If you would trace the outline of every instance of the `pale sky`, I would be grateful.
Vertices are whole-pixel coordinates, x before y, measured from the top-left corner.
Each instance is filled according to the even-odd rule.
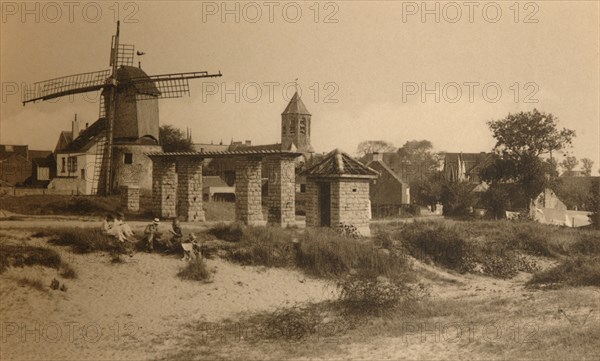
[[[197,2],[193,1],[143,2],[120,2],[121,41],[147,53],[141,59],[143,69],[150,75],[194,71],[223,72],[222,78],[191,80],[191,97],[160,100],[160,123],[192,128],[194,142],[250,140],[255,144],[279,142],[280,116],[295,88],[291,85],[297,77],[303,100],[312,115],[312,143],[318,153],[340,148],[353,154],[360,140],[383,139],[399,146],[411,139],[430,139],[437,150],[472,152],[489,151],[495,143],[485,122],[505,117],[508,113],[536,109],[556,115],[562,126],[576,130],[577,136],[571,154],[593,159],[595,175],[600,165],[600,120],[599,1],[554,1],[520,2],[517,10],[513,1],[464,3],[429,2],[424,23],[421,2],[382,1],[286,2],[227,3],[231,13],[224,16],[222,2]],[[89,124],[98,118],[98,104],[85,101],[81,95],[51,103],[21,104],[20,94],[13,94],[15,86],[77,73],[108,69],[111,36],[115,33],[117,11],[112,2],[75,2],[71,9],[61,1],[52,6],[29,2],[29,14],[20,2],[2,2],[1,65],[2,99],[0,117],[0,144],[29,144],[32,149],[54,149],[60,130],[68,130],[74,114]],[[439,6],[439,22],[435,22],[435,6]],[[439,103],[435,98],[436,82],[439,86]],[[502,92],[496,100],[498,87]]]

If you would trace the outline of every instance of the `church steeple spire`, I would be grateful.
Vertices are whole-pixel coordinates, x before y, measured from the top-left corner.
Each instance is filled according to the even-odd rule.
[[[291,149],[294,147],[301,152],[313,152],[310,142],[311,120],[311,115],[304,104],[297,91],[295,93],[282,114],[281,129],[282,145],[283,149]]]

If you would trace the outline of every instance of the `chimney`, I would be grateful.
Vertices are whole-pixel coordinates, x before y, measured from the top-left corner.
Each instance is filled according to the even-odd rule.
[[[251,146],[251,140],[246,140],[245,143],[246,146]]]
[[[80,127],[79,122],[77,118],[77,114],[76,113],[73,121],[72,124],[72,135],[73,139],[77,138],[79,135],[80,131]]]
[[[85,127],[87,129],[89,125],[90,124],[86,122]]]

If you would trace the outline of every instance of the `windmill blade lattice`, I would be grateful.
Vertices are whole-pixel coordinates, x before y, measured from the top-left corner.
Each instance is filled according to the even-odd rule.
[[[23,93],[23,103],[33,102],[41,100],[47,100],[68,95],[100,90],[106,86],[106,81],[112,71],[109,70],[83,73],[61,77],[36,83],[25,87]]]
[[[135,85],[139,92],[136,99],[138,100],[177,98],[190,94],[189,87],[189,79],[216,77],[222,76],[219,74],[210,74],[205,71],[200,72],[194,72],[170,74],[156,75],[143,78],[135,78],[131,79],[131,83]]]

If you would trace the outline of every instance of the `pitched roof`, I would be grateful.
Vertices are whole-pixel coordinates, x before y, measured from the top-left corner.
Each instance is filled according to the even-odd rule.
[[[48,150],[29,150],[29,158],[33,160],[35,158],[45,158],[52,154],[52,151]]]
[[[311,115],[302,101],[298,93],[296,92],[290,101],[282,114],[298,114]]]
[[[87,128],[82,131],[78,137],[68,144],[68,146],[61,150],[59,150],[63,153],[68,152],[84,152],[88,150],[96,141],[98,141],[103,134],[106,128],[106,118],[100,118],[95,122]]]
[[[347,154],[337,149],[335,149],[325,156],[323,160],[314,166],[301,172],[301,176],[328,177],[342,177],[375,178],[379,176],[378,172],[364,165]]]
[[[367,164],[367,167],[371,167],[372,164],[376,164],[382,168],[387,172],[397,181],[402,184],[404,184],[404,182],[393,169],[390,168],[385,162],[378,160],[373,160]]]

